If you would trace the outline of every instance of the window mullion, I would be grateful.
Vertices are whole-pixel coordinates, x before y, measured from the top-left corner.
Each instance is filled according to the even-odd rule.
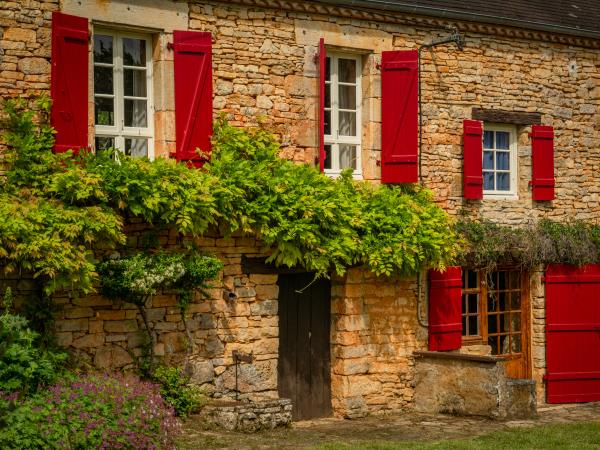
[[[124,128],[124,103],[123,98],[124,94],[123,87],[123,67],[122,44],[122,39],[120,35],[116,33],[115,38],[116,47],[115,50],[115,55],[116,59],[115,64],[115,112],[118,132],[122,135]],[[125,150],[122,142],[119,150]]]

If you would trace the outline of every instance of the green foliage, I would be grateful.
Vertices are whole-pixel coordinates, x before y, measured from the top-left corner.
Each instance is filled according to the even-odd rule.
[[[458,258],[458,263],[464,266],[486,268],[492,271],[497,264],[508,263],[518,265],[525,269],[531,268],[541,264],[558,263],[580,265],[600,262],[600,226],[580,222],[560,223],[545,219],[536,224],[519,228],[503,226],[487,221],[482,222],[465,220],[460,221],[457,225],[457,229],[465,244]]]
[[[23,395],[34,392],[41,386],[53,383],[62,373],[61,366],[65,361],[67,357],[66,353],[41,348],[39,344],[39,335],[31,330],[26,319],[10,312],[12,301],[12,294],[7,290],[4,299],[4,311],[0,316],[0,392],[8,393],[17,392]]]
[[[423,267],[442,267],[453,258],[456,251],[454,230],[448,217],[432,200],[428,191],[419,187],[405,189],[387,186],[373,186],[369,183],[352,181],[349,173],[343,174],[340,179],[334,180],[308,166],[277,158],[279,147],[273,136],[263,129],[245,130],[234,128],[222,120],[216,124],[212,159],[205,169],[219,180],[218,189],[215,193],[219,210],[229,230],[254,231],[266,245],[271,253],[269,260],[278,265],[299,265],[323,275],[332,269],[343,274],[347,266],[354,264],[366,264],[377,274],[411,274]]]
[[[179,368],[162,366],[157,368],[152,379],[160,385],[160,392],[165,402],[173,407],[177,415],[181,417],[186,417],[190,414],[196,412],[207,402],[207,398],[202,392],[198,386],[190,384],[188,379],[183,375],[183,371]]]
[[[455,236],[449,219],[422,188],[375,187],[363,182],[353,182],[348,173],[334,181],[311,167],[278,158],[279,146],[271,133],[262,129],[244,130],[231,127],[222,119],[216,123],[212,159],[203,170],[190,169],[184,164],[162,158],[151,161],[109,152],[92,153],[83,151],[76,157],[52,154],[52,131],[45,123],[48,101],[40,102],[41,113],[37,116],[25,109],[22,103],[11,101],[5,103],[7,133],[5,137],[9,146],[7,180],[0,192],[0,213],[10,219],[0,226],[0,260],[7,269],[24,268],[43,278],[47,293],[65,287],[91,291],[96,275],[93,248],[117,246],[125,242],[123,226],[131,217],[141,218],[158,227],[172,227],[182,234],[197,236],[216,225],[226,233],[237,231],[256,234],[265,245],[265,252],[276,265],[301,266],[325,276],[332,269],[342,274],[349,265],[366,264],[377,274],[407,274],[426,267],[444,267],[456,254]]]
[[[0,448],[8,450],[37,449],[90,449],[94,448],[159,449],[175,449],[173,440],[179,431],[179,425],[174,416],[173,408],[165,404],[159,393],[159,386],[130,377],[105,377],[89,375],[75,380],[61,382],[27,399],[10,412],[0,418]]]

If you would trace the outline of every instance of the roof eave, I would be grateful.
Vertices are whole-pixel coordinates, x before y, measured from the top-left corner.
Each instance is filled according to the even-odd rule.
[[[515,19],[498,16],[492,16],[481,14],[464,12],[443,8],[439,8],[405,3],[391,2],[387,0],[317,0],[320,2],[339,6],[363,8],[367,8],[373,10],[383,10],[392,12],[430,16],[441,18],[446,18],[456,20],[461,20],[517,27],[546,32],[584,37],[596,39],[600,39],[600,32],[589,30],[585,30],[553,24]]]

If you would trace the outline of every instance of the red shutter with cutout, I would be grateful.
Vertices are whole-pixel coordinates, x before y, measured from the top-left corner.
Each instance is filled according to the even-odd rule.
[[[482,169],[483,149],[483,128],[481,122],[472,120],[464,120],[463,125],[463,150],[464,154],[463,169],[464,198],[469,199],[483,199],[483,173]]]
[[[429,270],[429,313],[428,317],[429,333],[429,350],[437,351],[455,350],[461,348],[462,332],[462,270],[460,266],[448,267],[444,272]]]
[[[318,65],[319,67],[319,163],[320,171],[323,173],[326,156],[324,139],[325,125],[325,91],[326,69],[326,51],[323,37],[319,41]]]
[[[554,189],[555,185],[554,170],[554,136],[553,127],[549,126],[533,125],[531,133],[532,151],[532,179],[531,183],[533,200],[540,201],[555,200],[555,193]]]
[[[382,132],[382,174],[381,179],[382,183],[414,183],[418,181],[418,50],[382,52],[381,75],[382,104],[381,108]]]
[[[53,102],[51,112],[51,124],[56,129],[54,152],[61,153],[71,149],[76,153],[82,148],[88,148],[88,71],[89,63],[88,58],[89,38],[88,19],[53,11],[52,16],[51,82],[51,97]]]
[[[196,152],[197,147],[204,153],[209,153],[211,148],[212,122],[213,118],[212,101],[212,43],[211,32],[174,31],[174,74],[175,96],[176,136],[176,151],[175,156],[178,161],[187,161],[198,168],[206,158]]]

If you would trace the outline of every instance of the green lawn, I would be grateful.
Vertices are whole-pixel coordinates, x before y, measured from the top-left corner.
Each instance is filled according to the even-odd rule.
[[[399,442],[395,443],[380,441],[368,441],[350,444],[336,443],[313,447],[314,450],[344,450],[353,449],[376,450],[501,450],[551,450],[558,449],[577,450],[600,449],[600,423],[577,423],[575,424],[556,425],[526,428],[518,428],[492,433],[471,439],[438,441],[434,442]]]

